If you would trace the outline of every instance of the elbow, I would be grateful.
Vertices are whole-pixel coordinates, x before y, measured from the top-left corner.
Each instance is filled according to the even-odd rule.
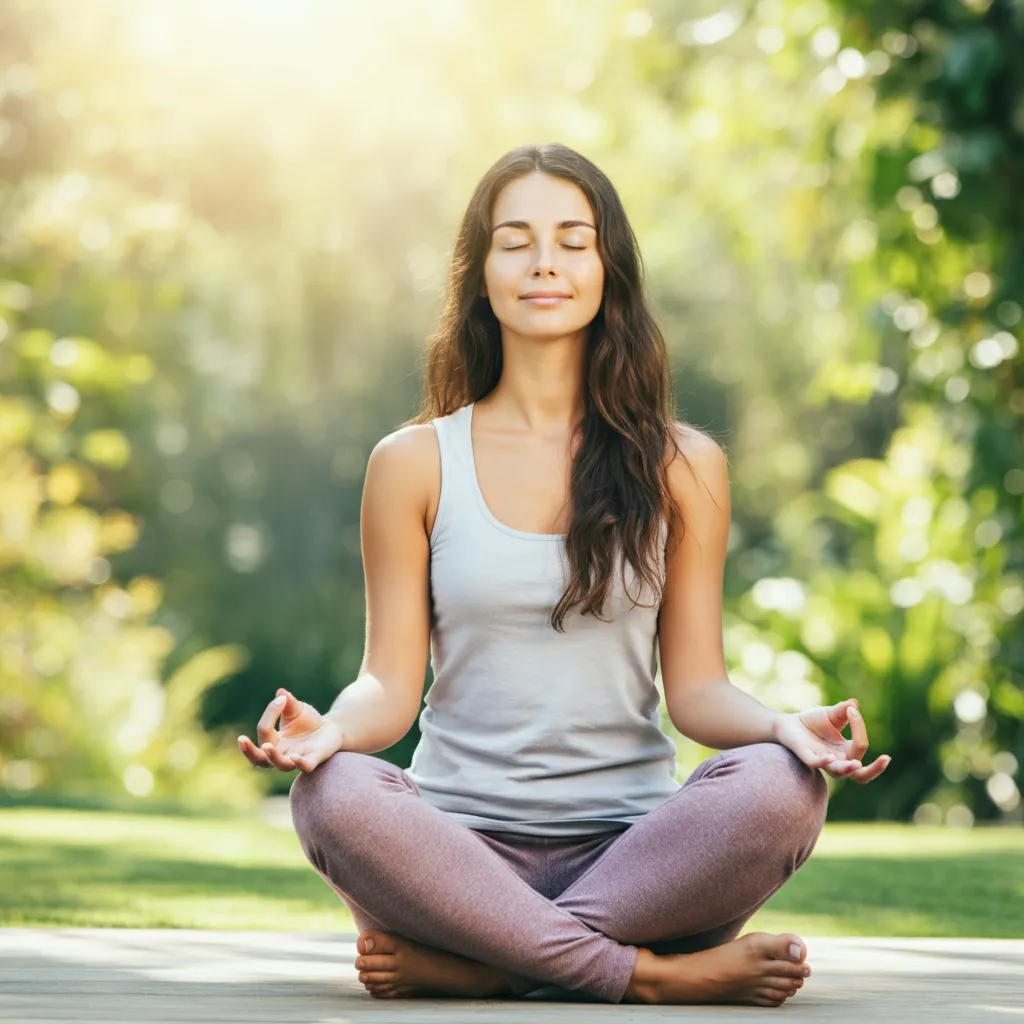
[[[407,715],[405,720],[406,724],[403,731],[396,742],[398,742],[408,734],[418,722],[421,712],[421,708],[418,703],[411,716]]]
[[[681,735],[688,736],[686,725],[686,717],[680,707],[678,701],[670,701],[666,698],[666,711],[673,726]]]
[[[703,733],[700,722],[706,715],[707,709],[714,706],[719,698],[717,693],[722,685],[732,686],[727,677],[713,677],[702,681],[666,686],[665,693],[665,708],[674,727],[681,735],[696,742],[704,744]]]

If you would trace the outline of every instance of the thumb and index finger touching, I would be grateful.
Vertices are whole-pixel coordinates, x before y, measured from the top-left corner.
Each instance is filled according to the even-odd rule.
[[[827,709],[830,721],[839,731],[848,723],[850,727],[851,760],[860,760],[867,749],[869,744],[865,723],[859,711],[859,704],[855,698],[840,702]]]
[[[277,721],[279,717],[283,726],[301,713],[302,705],[289,691],[279,687],[277,695],[268,705],[257,725],[257,733],[260,743],[271,742],[276,742],[278,737]]]
[[[838,730],[842,730],[849,721],[852,725],[852,720],[849,716],[850,708],[857,710],[859,706],[856,698],[851,698],[825,708],[830,723]]]
[[[238,744],[243,753],[251,762],[259,766],[268,768],[276,766],[285,770],[291,770],[295,765],[285,765],[279,762],[281,755],[274,749],[267,753],[267,745],[273,748],[279,740],[279,732],[275,725],[280,716],[283,725],[300,715],[302,710],[302,704],[290,692],[283,688],[279,688],[276,697],[270,702],[257,724],[258,747],[246,735],[238,736]]]
[[[850,744],[849,758],[850,762],[861,762],[862,766],[849,776],[855,780],[862,783],[878,776],[887,767],[891,760],[889,755],[882,755],[869,765],[863,765],[863,757],[868,748],[869,744],[865,722],[859,710],[859,703],[855,697],[826,708],[826,713],[831,724],[838,730],[844,729],[846,723],[850,725],[850,739],[846,742]]]

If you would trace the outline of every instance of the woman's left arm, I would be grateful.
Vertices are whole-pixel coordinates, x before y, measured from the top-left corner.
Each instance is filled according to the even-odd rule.
[[[678,426],[680,444],[689,464],[676,454],[668,468],[670,489],[683,514],[683,529],[673,522],[666,549],[666,583],[658,620],[661,669],[668,715],[680,733],[709,748],[720,749],[761,742],[778,742],[793,750],[805,763],[862,783],[876,777],[889,763],[885,756],[864,768],[861,758],[868,745],[866,731],[853,700],[792,714],[773,711],[728,680],[723,647],[723,579],[731,515],[728,463],[724,452],[713,438],[693,429]],[[839,730],[850,722],[852,738],[846,741]]]

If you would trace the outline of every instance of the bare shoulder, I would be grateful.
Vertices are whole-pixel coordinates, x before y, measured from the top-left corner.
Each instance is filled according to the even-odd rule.
[[[435,427],[431,423],[404,426],[386,435],[377,442],[371,454],[371,459],[375,459],[383,465],[411,470],[425,462],[429,465],[433,461],[439,461]]]
[[[685,507],[707,501],[709,495],[719,507],[728,502],[729,488],[729,476],[728,457],[722,445],[711,435],[689,424],[676,421],[671,425],[677,449],[670,448],[668,454],[670,460],[667,469],[669,484],[674,499]]]
[[[380,439],[371,452],[367,467],[365,488],[379,497],[380,502],[390,505],[412,503],[425,520],[432,519],[427,510],[436,507],[440,483],[440,458],[435,429],[431,423],[403,426]]]

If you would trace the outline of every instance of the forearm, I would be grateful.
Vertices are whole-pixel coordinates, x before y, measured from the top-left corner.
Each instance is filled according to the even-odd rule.
[[[342,735],[342,750],[371,754],[389,747],[396,743],[406,734],[412,723],[408,709],[389,692],[378,678],[368,673],[364,673],[343,689],[325,715],[338,722]]]
[[[719,750],[748,744],[776,741],[775,724],[782,717],[781,713],[769,708],[737,687],[726,678],[719,678],[702,684],[689,686],[674,695],[667,708],[672,722],[680,733],[704,746]]]

